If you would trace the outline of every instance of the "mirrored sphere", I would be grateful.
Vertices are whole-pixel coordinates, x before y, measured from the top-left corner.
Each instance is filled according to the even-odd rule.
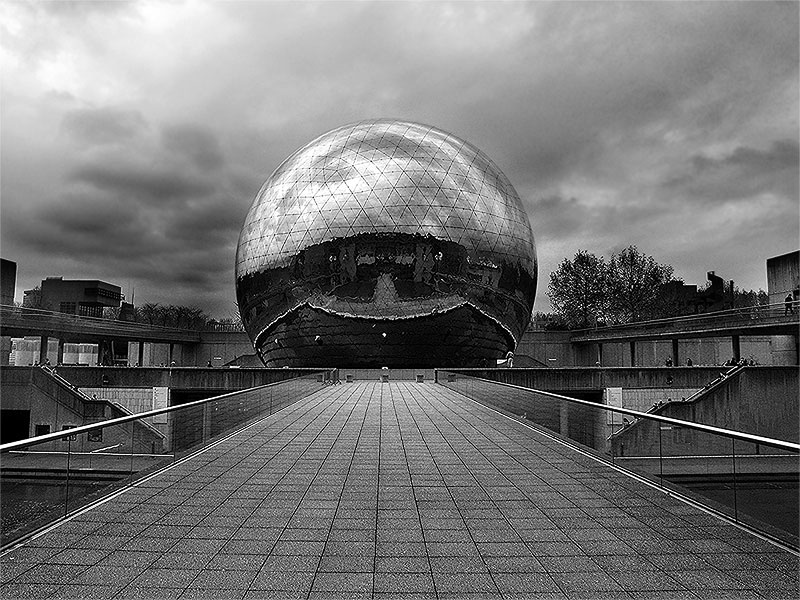
[[[442,130],[420,124],[391,120],[368,120],[334,129],[295,152],[278,167],[257,193],[240,233],[236,259],[236,291],[241,318],[262,361],[268,366],[296,366],[433,367],[490,365],[514,349],[531,318],[537,278],[536,252],[530,223],[514,188],[496,165],[476,147]]]

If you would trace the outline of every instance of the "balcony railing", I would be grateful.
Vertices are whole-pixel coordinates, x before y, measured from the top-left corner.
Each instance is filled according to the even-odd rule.
[[[142,323],[63,313],[32,308],[0,305],[0,323],[5,335],[34,335],[35,331],[73,333],[100,337],[142,339],[156,341],[197,342],[201,339],[199,331],[172,328]]]
[[[800,305],[794,303],[787,307],[786,303],[774,303],[772,304],[746,307],[644,321],[632,323],[624,323],[613,325],[602,325],[594,328],[571,331],[573,340],[592,340],[625,335],[630,332],[635,332],[640,335],[645,328],[649,334],[676,332],[691,332],[788,325],[800,323]]]
[[[440,370],[437,374],[437,382],[482,404],[498,409],[512,417],[552,432],[559,438],[599,458],[700,505],[795,549],[799,548],[798,539],[798,483],[800,479],[800,444],[790,441],[773,439],[629,409],[614,407],[552,393],[481,379],[460,373]]]
[[[322,386],[337,381],[336,370],[325,370],[296,378],[180,405],[145,412],[0,445],[0,491],[2,534],[1,542],[4,547],[68,515],[90,503],[192,454],[202,448],[311,394]]]

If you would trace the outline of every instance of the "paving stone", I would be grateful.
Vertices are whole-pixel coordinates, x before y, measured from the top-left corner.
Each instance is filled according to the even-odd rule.
[[[127,585],[135,579],[145,570],[145,566],[113,566],[99,565],[83,571],[72,579],[71,583],[81,585],[119,587]]]
[[[120,591],[113,597],[122,600],[152,600],[157,598],[160,600],[174,600],[180,597],[184,593],[184,588],[173,588],[163,587],[156,584],[151,586],[130,586]]]
[[[432,576],[428,573],[390,573],[376,573],[374,580],[374,589],[376,593],[395,593],[410,594],[427,593],[425,594],[435,593],[434,585]]]
[[[262,569],[256,576],[251,584],[250,589],[254,589],[272,591],[294,591],[298,592],[302,591],[306,592],[310,591],[316,572],[292,571],[281,572],[277,571],[271,571]]]
[[[319,564],[318,571],[323,572],[350,573],[373,573],[375,569],[375,560],[373,555],[366,556],[362,555],[355,556],[351,555],[323,555]]]
[[[86,565],[44,564],[40,563],[21,573],[11,580],[11,583],[30,584],[67,584],[88,568]]]
[[[192,586],[183,591],[178,599],[183,600],[207,600],[211,599],[218,600],[241,600],[247,593],[247,589],[235,588],[201,588]]]
[[[425,573],[430,571],[429,560],[427,556],[379,556],[375,558],[375,573],[381,573],[385,572],[394,573]]]
[[[371,594],[373,586],[373,573],[338,573],[318,572],[313,582],[312,592],[345,592],[349,593],[354,592]]]
[[[485,594],[500,593],[491,576],[487,573],[473,573],[465,572],[447,573],[434,571],[433,575],[437,592],[441,595],[449,593],[463,593]]]
[[[550,575],[543,573],[499,573],[493,575],[493,579],[497,587],[504,596],[510,594],[528,594],[551,593],[559,593],[560,589]]]
[[[106,599],[111,598],[116,595],[121,587],[72,584],[68,584],[60,587],[50,598],[57,599]]]
[[[30,599],[34,599],[38,600],[51,597],[55,594],[61,586],[55,583],[51,584],[25,583],[22,584],[12,583],[2,585],[2,593],[4,598],[25,600]]]
[[[245,590],[249,588],[250,584],[259,572],[255,570],[211,569],[204,569],[198,573],[197,577],[191,582],[190,588],[215,589],[240,589]]]
[[[618,595],[625,592],[619,584],[606,574],[602,572],[597,572],[597,576],[588,576],[584,573],[560,572],[553,572],[549,574],[556,583],[560,589],[568,595],[586,596],[591,594],[592,598],[596,596],[598,592],[612,592]]]

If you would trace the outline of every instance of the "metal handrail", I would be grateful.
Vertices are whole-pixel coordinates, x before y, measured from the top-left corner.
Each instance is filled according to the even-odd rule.
[[[108,402],[114,406],[124,414],[127,416],[132,416],[141,417],[141,413],[135,413],[120,403],[114,400],[108,400]],[[144,427],[163,439],[166,439],[167,436],[160,430],[149,422],[142,420],[142,424]]]
[[[711,319],[717,320],[726,317],[757,314],[762,314],[766,316],[786,316],[780,314],[780,310],[785,308],[785,302],[775,303],[729,309],[669,317],[625,323],[620,323],[590,328],[577,329],[570,332],[574,335],[587,334],[593,332],[600,332],[644,326],[690,323],[696,321]],[[777,311],[777,315],[771,313]]]
[[[443,385],[438,378],[438,373],[452,373],[479,381],[502,386],[522,391],[535,393],[572,403],[612,412],[618,412],[639,418],[648,419],[682,427],[686,427],[744,442],[767,445],[781,449],[789,452],[800,453],[800,444],[726,429],[700,423],[696,423],[620,407],[614,407],[544,391],[462,374],[455,371],[436,369],[438,384]]]
[[[59,312],[27,307],[19,307],[11,305],[0,305],[0,313],[7,311],[17,314],[32,316],[52,317],[66,321],[88,321],[98,325],[109,325],[115,328],[142,329],[148,329],[157,330],[167,333],[199,333],[199,330],[178,328],[146,323],[135,321],[126,321],[93,316]]]
[[[15,441],[0,445],[0,453],[3,453],[36,444],[57,440],[62,438],[76,435],[95,430],[118,425],[145,418],[205,404],[210,402],[232,397],[237,395],[307,378],[312,374],[302,376],[271,383],[224,394],[183,404],[147,411],[126,416],[68,429],[30,438]],[[315,375],[328,370],[323,370],[312,373]]]
[[[738,364],[721,374],[715,379],[707,384],[702,388],[696,391],[679,401],[675,400],[667,403],[681,403],[694,402],[701,396],[725,382],[726,380],[742,371],[746,366],[742,364]],[[654,410],[655,406],[650,410]],[[651,414],[649,410],[648,413]]]

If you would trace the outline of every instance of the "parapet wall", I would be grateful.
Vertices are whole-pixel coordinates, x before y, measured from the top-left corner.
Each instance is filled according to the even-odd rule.
[[[319,369],[278,369],[256,368],[140,367],[65,367],[57,367],[58,373],[74,385],[81,388],[114,387],[138,388],[143,387],[166,387],[176,389],[195,389],[233,391],[251,388],[305,375],[319,371]]]
[[[656,412],[661,415],[678,419],[795,443],[800,442],[800,424],[798,410],[798,371],[796,367],[747,367],[690,401],[667,403]],[[704,435],[674,427],[667,428],[669,433],[659,438],[658,423],[642,418],[613,437],[616,455],[635,456],[657,456],[659,447],[668,455],[696,454],[700,451],[726,453],[731,451],[730,439],[717,436]],[[736,443],[736,453],[759,452],[747,444]]]
[[[602,390],[609,387],[630,388],[647,388],[683,390],[689,388],[700,389],[716,378],[724,367],[622,367],[618,368],[590,367],[573,368],[491,369],[459,369],[454,371],[468,375],[528,388],[554,392],[574,390]]]
[[[704,423],[727,429],[794,442],[800,442],[800,425],[798,381],[798,367],[749,367],[702,395],[695,401],[680,403],[671,403],[661,408],[659,414],[693,422]]]

